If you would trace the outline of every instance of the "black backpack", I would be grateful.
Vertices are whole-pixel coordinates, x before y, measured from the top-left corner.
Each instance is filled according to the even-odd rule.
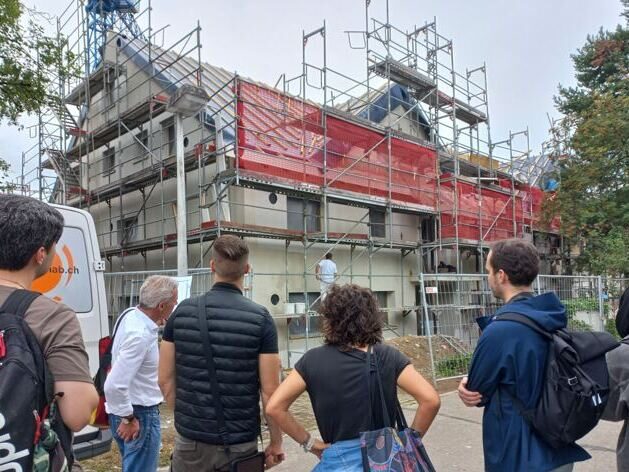
[[[544,382],[540,396],[535,407],[527,410],[519,399],[511,396],[515,406],[523,417],[539,437],[556,449],[573,443],[584,436],[595,427],[601,417],[608,399],[609,389],[609,377],[605,354],[619,345],[618,341],[607,332],[578,332],[562,329],[552,332],[546,330],[534,321],[524,315],[513,313],[505,313],[496,317],[495,321],[514,321],[527,326],[548,340],[549,348],[546,362]]]
[[[55,470],[55,465],[66,461],[70,468],[73,461],[71,432],[63,423],[57,408],[53,407],[54,396],[54,381],[49,371],[41,348],[33,333],[24,320],[24,315],[32,303],[41,294],[24,290],[17,290],[11,293],[0,309],[0,439],[0,447],[5,453],[2,457],[2,466],[11,469],[28,471],[32,470],[35,455],[46,451],[51,470]],[[44,443],[44,438],[50,438],[49,428],[57,435],[53,444]]]

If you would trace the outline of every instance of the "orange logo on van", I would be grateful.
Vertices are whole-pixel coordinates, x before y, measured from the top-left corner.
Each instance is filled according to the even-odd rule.
[[[50,268],[47,273],[35,280],[32,285],[32,290],[45,294],[50,292],[59,287],[64,287],[68,286],[74,275],[79,273],[79,268],[74,265],[72,253],[68,246],[63,245],[60,252],[58,249],[54,257]],[[52,299],[59,302],[63,299],[59,296],[56,296]]]

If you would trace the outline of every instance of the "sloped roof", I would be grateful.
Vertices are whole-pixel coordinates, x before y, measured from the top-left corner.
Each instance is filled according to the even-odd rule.
[[[556,165],[549,154],[530,155],[523,155],[513,159],[513,167],[510,163],[504,164],[504,171],[513,173],[515,179],[533,185],[543,187],[546,183],[544,178],[550,175],[556,170]]]
[[[341,110],[358,116],[365,119],[378,123],[382,122],[388,114],[389,108],[389,96],[391,103],[390,109],[394,110],[401,106],[407,112],[413,108],[410,114],[411,119],[419,123],[428,134],[431,126],[418,105],[416,106],[418,102],[410,95],[405,87],[396,83],[392,83],[387,89],[387,82],[380,86],[375,88],[370,88],[366,93],[359,97],[352,98],[336,107]]]

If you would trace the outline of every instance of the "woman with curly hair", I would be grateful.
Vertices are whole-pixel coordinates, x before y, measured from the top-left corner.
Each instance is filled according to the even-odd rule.
[[[321,460],[314,470],[318,472],[337,471],[358,472],[363,470],[359,436],[361,432],[383,428],[385,424],[378,395],[369,391],[368,385],[375,385],[375,358],[377,359],[387,411],[395,411],[398,386],[415,398],[419,405],[411,427],[424,435],[438,412],[441,400],[434,388],[414,368],[407,357],[391,346],[383,343],[383,320],[375,298],[370,290],[354,285],[332,286],[321,307],[325,344],[306,352],[286,379],[271,397],[266,409],[266,414],[307,451],[316,455]],[[289,407],[304,391],[308,392],[322,439],[314,439],[289,412]],[[371,364],[367,370],[367,350],[372,347]],[[371,378],[367,379],[368,370]]]

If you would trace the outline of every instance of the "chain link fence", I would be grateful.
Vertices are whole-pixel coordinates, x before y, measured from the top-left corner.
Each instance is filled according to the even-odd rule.
[[[426,340],[432,373],[435,381],[462,376],[466,374],[480,334],[476,318],[494,313],[502,304],[491,292],[486,274],[418,274],[415,306],[402,294],[402,303],[407,306],[386,308],[386,295],[378,298],[387,319],[387,339],[414,333]],[[569,329],[607,331],[617,336],[614,322],[621,294],[629,287],[629,279],[588,276],[556,276],[540,275],[532,285],[536,293],[555,292],[566,308]],[[106,273],[105,277],[110,327],[123,310],[138,303],[139,288],[149,275],[163,275],[176,276],[176,270]],[[316,320],[316,311],[311,317],[305,314],[282,314],[274,316],[280,330],[282,356],[285,367],[294,364],[291,353],[299,355],[309,348],[321,344],[314,339],[321,335],[316,325],[306,323],[305,332],[300,323],[308,319]],[[273,314],[274,297],[296,305],[304,302],[302,292],[289,293],[286,287],[282,288],[288,281],[279,274],[249,274],[245,282],[245,295],[254,299],[254,286],[258,286],[258,301],[266,305]],[[190,296],[196,296],[209,290],[213,282],[213,273],[208,269],[192,269],[188,272],[192,279]],[[268,303],[264,303],[267,291],[280,293],[270,297]],[[393,313],[399,315],[394,325],[390,324]],[[315,299],[319,294],[314,292],[307,297]],[[411,325],[416,319],[416,332]]]
[[[423,319],[418,328],[418,334],[428,337],[431,360],[435,381],[461,376],[467,373],[472,354],[480,335],[480,331],[476,322],[478,317],[492,314],[503,303],[494,297],[489,287],[486,275],[470,274],[420,274],[421,303]],[[554,292],[566,307],[569,329],[580,331],[592,330],[599,331],[607,331],[617,336],[614,322],[620,296],[629,285],[629,279],[607,278],[592,276],[550,276],[544,275],[537,278],[533,286],[536,293]]]

